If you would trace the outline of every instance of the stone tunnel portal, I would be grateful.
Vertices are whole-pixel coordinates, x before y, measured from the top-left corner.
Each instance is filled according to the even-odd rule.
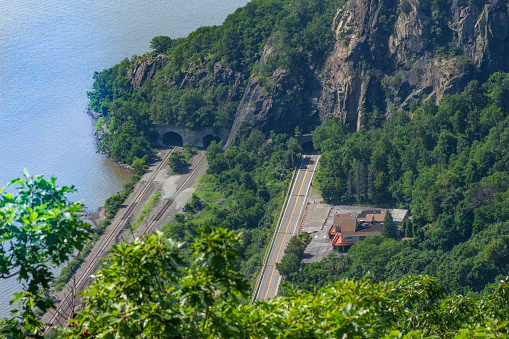
[[[313,142],[311,141],[305,141],[301,146],[303,151],[311,153],[312,152],[314,148],[313,146]]]
[[[213,141],[215,141],[217,143],[219,143],[222,139],[216,135],[210,134],[203,137],[203,146],[206,150],[209,147],[212,142]]]
[[[162,141],[165,146],[172,146],[183,147],[183,139],[181,135],[177,133],[173,132],[168,132],[162,135]]]

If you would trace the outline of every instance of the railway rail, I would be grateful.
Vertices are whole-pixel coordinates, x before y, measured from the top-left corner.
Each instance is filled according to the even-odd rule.
[[[189,187],[190,182],[192,184],[196,179],[196,177],[200,171],[199,170],[203,165],[205,163],[206,157],[204,154],[193,168],[189,174],[185,177],[184,181],[180,184],[171,198],[167,199],[164,203],[163,207],[153,216],[149,224],[144,232],[144,234],[150,235],[156,227],[156,226],[174,202],[177,195],[184,190]]]
[[[43,318],[44,323],[54,324],[58,319],[58,324],[62,325],[60,318],[67,318],[73,314],[75,305],[76,297],[75,292],[84,290],[91,281],[90,277],[98,268],[99,259],[105,256],[111,245],[115,242],[114,240],[125,227],[131,214],[148,190],[158,172],[167,164],[168,160],[172,153],[179,149],[178,147],[173,147],[153,171],[146,181],[141,182],[141,188],[120,218],[120,220],[113,228],[106,231],[88,257],[84,264],[76,274],[77,278],[73,282],[73,287],[66,286],[61,293],[64,294],[50,318],[46,320]],[[198,165],[194,167],[187,177],[177,190],[176,195],[191,178],[198,168],[203,164],[205,157],[203,156],[200,160]],[[155,224],[165,213],[173,201],[171,198],[163,207],[163,209],[157,215],[149,230],[151,231]],[[46,333],[52,329],[47,328]],[[46,318],[51,311],[45,315]]]

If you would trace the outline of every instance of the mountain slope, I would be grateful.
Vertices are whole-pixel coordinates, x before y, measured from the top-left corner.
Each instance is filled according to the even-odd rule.
[[[502,1],[453,1],[375,0],[369,1],[353,0],[338,9],[329,27],[333,32],[333,41],[324,63],[318,58],[297,72],[279,67],[269,78],[269,86],[259,85],[259,78],[251,79],[238,109],[236,125],[245,120],[250,126],[265,130],[289,128],[287,118],[291,117],[301,123],[313,120],[315,125],[330,117],[339,117],[353,131],[365,126],[380,126],[392,109],[406,109],[430,100],[440,103],[444,95],[461,91],[470,80],[477,79],[483,82],[495,71],[509,71],[509,18],[507,5]],[[270,40],[265,47],[270,52]],[[286,105],[274,105],[282,100]],[[266,62],[267,56],[259,61]],[[279,97],[286,96],[286,102]],[[278,89],[272,91],[266,87]]]

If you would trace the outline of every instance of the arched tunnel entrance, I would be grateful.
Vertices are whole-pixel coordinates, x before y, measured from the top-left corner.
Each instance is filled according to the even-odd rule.
[[[203,137],[203,145],[206,150],[214,140],[217,143],[219,143],[222,139],[212,134],[210,134]]]
[[[313,142],[312,141],[308,141],[304,143],[301,146],[304,153],[310,153],[314,150],[313,146]]]
[[[173,132],[166,132],[162,137],[162,143],[166,146],[174,146],[183,147],[183,140],[181,136],[177,133]]]

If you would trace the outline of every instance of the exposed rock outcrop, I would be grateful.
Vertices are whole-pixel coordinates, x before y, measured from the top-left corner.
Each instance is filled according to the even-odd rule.
[[[237,109],[235,119],[230,133],[230,137],[225,146],[228,147],[233,143],[242,123],[246,124],[250,129],[257,129],[267,134],[271,131],[280,132],[291,132],[297,125],[301,125],[307,122],[318,119],[317,112],[311,104],[311,95],[307,91],[311,89],[316,89],[320,87],[312,67],[302,74],[296,74],[280,68],[276,69],[268,79],[257,76],[251,77],[245,90]],[[274,45],[274,39],[270,38],[265,45],[259,63],[265,63],[271,54],[278,52]],[[302,79],[311,85],[304,89],[301,85]],[[320,93],[315,91],[315,97]]]
[[[225,66],[220,62],[216,62],[213,66],[212,70],[207,69],[207,65],[208,61],[207,61],[197,65],[191,64],[186,72],[182,73],[179,79],[172,79],[178,84],[179,88],[189,87],[192,88],[198,88],[202,80],[206,78],[210,79],[211,84],[215,86],[222,84],[228,88],[228,95],[233,98],[237,96],[241,85],[244,78],[242,74],[238,72],[234,72],[231,68]]]
[[[297,124],[316,124],[328,118],[339,117],[354,131],[374,120],[375,116],[385,117],[393,109],[408,109],[411,105],[433,100],[439,104],[445,94],[460,91],[472,79],[485,80],[492,72],[509,70],[509,6],[502,0],[452,0],[439,2],[430,0],[350,0],[345,6],[339,8],[331,25],[334,35],[334,44],[323,62],[312,65],[302,74],[294,74],[278,68],[265,83],[257,77],[251,78],[238,108],[232,132],[233,136],[243,122],[250,127],[264,130],[287,131]],[[273,41],[269,38],[259,63],[265,62],[271,53],[277,53]],[[299,80],[304,78],[309,87],[305,89],[298,86]]]
[[[509,7],[503,0],[351,0],[338,10],[330,25],[333,39],[330,51],[310,64],[291,71],[280,67],[264,77],[255,67],[254,74],[236,72],[221,62],[201,59],[190,64],[186,69],[166,75],[165,82],[180,88],[199,88],[206,91],[224,84],[231,102],[240,102],[237,108],[230,139],[226,145],[231,144],[242,124],[264,131],[291,132],[297,125],[311,128],[328,118],[339,117],[353,130],[380,123],[394,109],[406,109],[430,100],[439,103],[446,94],[460,91],[472,79],[486,80],[495,71],[509,71]],[[156,73],[166,67],[169,58],[159,54],[153,54],[138,60],[126,74],[135,91],[148,79],[155,79]],[[269,64],[270,57],[280,52],[281,43],[275,43],[277,32],[266,43],[258,65]]]
[[[225,66],[220,62],[214,63],[212,69],[208,69],[207,65],[210,60],[206,60],[200,64],[191,63],[186,70],[182,72],[176,77],[169,77],[168,82],[177,85],[180,89],[185,88],[198,88],[203,79],[208,78],[212,85],[216,85],[223,84],[227,86],[229,96],[232,97],[239,94],[239,89],[244,78],[242,74],[238,72],[234,72],[232,69]],[[159,54],[154,54],[136,61],[133,67],[127,70],[126,76],[135,91],[148,79],[155,79],[156,73],[167,66],[167,56]]]
[[[322,81],[323,88],[318,107],[322,119],[337,115],[354,130],[359,128],[364,117],[374,111],[388,112],[393,108],[408,108],[412,102],[420,103],[425,100],[435,100],[438,104],[446,94],[461,90],[467,82],[475,78],[485,79],[494,71],[509,71],[509,39],[509,25],[508,6],[502,1],[478,1],[454,0],[445,2],[442,7],[438,7],[428,0],[378,1],[353,0],[346,6],[338,10],[333,25],[336,40],[333,51],[329,56],[324,67],[327,71]]]
[[[242,123],[245,122],[251,129],[258,129],[266,133],[272,131],[281,132],[290,130],[296,126],[302,118],[305,110],[303,108],[304,103],[301,98],[297,80],[290,72],[281,69],[277,69],[268,80],[272,85],[268,86],[255,77],[251,78],[247,86],[242,99],[237,109],[235,120],[231,130],[230,137],[226,145],[227,148],[233,141]],[[273,104],[277,101],[277,105]]]
[[[164,68],[167,56],[160,54],[152,54],[146,58],[136,61],[133,68],[128,70],[126,75],[134,90],[136,90],[148,79],[154,79],[157,72]]]

